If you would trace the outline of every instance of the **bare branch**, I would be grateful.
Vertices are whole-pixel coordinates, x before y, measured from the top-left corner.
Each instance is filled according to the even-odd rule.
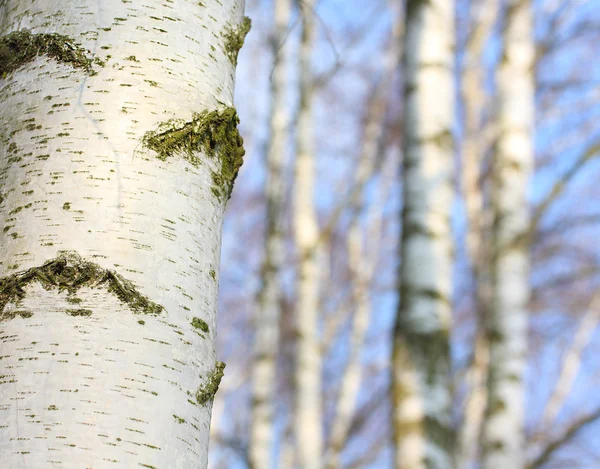
[[[526,469],[537,469],[541,467],[549,461],[557,451],[564,447],[574,439],[581,430],[599,420],[600,420],[600,409],[597,410],[572,422],[561,434],[561,435],[549,442],[541,452],[534,460],[527,464]]]
[[[534,211],[529,229],[525,236],[530,236],[536,231],[541,220],[555,201],[560,197],[567,187],[569,183],[592,158],[599,156],[600,152],[600,142],[595,142],[586,149],[569,169],[560,177],[559,177],[550,191],[546,196],[537,206]]]
[[[547,404],[541,422],[541,428],[551,428],[558,414],[562,408],[571,390],[580,368],[582,353],[589,344],[600,320],[600,293],[594,294],[594,296],[588,309],[580,321],[578,329],[569,348],[564,355],[560,374],[552,395]]]

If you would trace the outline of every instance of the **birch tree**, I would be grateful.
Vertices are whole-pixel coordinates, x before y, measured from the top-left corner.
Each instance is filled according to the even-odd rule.
[[[282,46],[287,35],[292,5],[290,0],[279,0],[274,3],[275,30],[272,42],[272,52],[274,60],[271,87],[271,100],[270,137],[267,157],[266,208],[266,234],[264,259],[262,269],[262,286],[259,294],[252,373],[252,410],[249,449],[249,466],[254,469],[268,469],[272,467],[273,443],[275,433],[274,422],[277,354],[279,339],[280,305],[281,296],[279,276],[282,268],[284,252],[284,236],[282,223],[284,196],[284,157],[286,149],[288,132],[288,116],[285,92],[287,81],[286,61]]]
[[[449,338],[451,307],[451,275],[453,248],[450,215],[452,200],[453,141],[451,131],[453,119],[454,2],[447,0],[408,0],[406,11],[404,53],[404,127],[403,198],[400,285],[400,302],[395,330],[392,362],[393,420],[396,469],[451,468],[451,448],[450,407],[451,403]]]
[[[489,116],[489,97],[485,91],[484,75],[485,67],[483,60],[486,47],[496,21],[498,10],[498,0],[479,0],[471,4],[470,11],[472,29],[469,34],[465,47],[465,64],[462,74],[462,97],[464,112],[464,136],[462,142],[462,189],[468,225],[466,236],[466,246],[469,257],[474,284],[473,300],[475,307],[475,334],[471,362],[467,371],[467,392],[461,424],[458,433],[456,449],[456,467],[466,468],[477,458],[479,437],[487,400],[487,372],[489,360],[489,354],[484,325],[491,298],[489,259],[490,210],[485,191],[487,181],[485,177],[484,162],[491,144],[490,129],[494,128],[493,116]]]
[[[350,330],[348,359],[343,369],[339,389],[337,394],[325,461],[325,469],[339,469],[342,465],[342,453],[348,441],[353,420],[356,415],[358,398],[363,377],[361,358],[372,312],[370,296],[370,287],[374,276],[379,249],[379,240],[383,216],[381,209],[388,194],[389,187],[396,178],[393,170],[380,170],[386,177],[379,181],[378,188],[384,196],[379,195],[379,200],[369,206],[367,211],[368,228],[362,228],[360,213],[365,211],[364,188],[367,182],[383,165],[384,142],[388,135],[385,119],[389,104],[386,98],[390,95],[400,59],[399,48],[403,26],[401,20],[400,10],[390,3],[390,9],[393,13],[393,20],[390,44],[383,57],[384,65],[382,76],[374,85],[374,90],[367,110],[363,141],[356,166],[348,209],[352,217],[347,232],[346,239],[351,287],[351,300],[354,309],[350,319]]]
[[[319,278],[317,248],[319,240],[319,231],[313,198],[315,177],[315,166],[312,113],[314,98],[313,76],[311,72],[311,62],[315,33],[314,0],[304,0],[299,3],[302,20],[302,33],[300,49],[300,103],[298,112],[297,135],[297,149],[294,191],[294,235],[299,258],[296,291],[297,296],[295,313],[297,326],[295,393],[295,437],[298,469],[320,469],[323,444],[322,427],[322,406],[321,387],[322,358],[320,347],[319,320]]]
[[[243,16],[243,0],[121,1],[117,0],[72,2],[5,0],[0,3],[0,313],[0,461],[5,468],[143,467],[156,469],[206,467],[211,405],[225,366],[215,360],[214,344],[222,215],[244,155],[233,102],[234,72],[238,53],[250,23]]]
[[[502,36],[504,51],[497,75],[498,95],[498,142],[492,170],[492,208],[494,219],[492,274],[493,292],[491,316],[487,325],[487,333],[490,350],[487,414],[483,425],[483,448],[482,468],[489,469],[512,467],[516,469],[524,467],[524,379],[527,345],[527,304],[529,296],[529,262],[527,236],[530,224],[527,193],[530,174],[533,168],[533,150],[532,133],[534,113],[533,69],[535,54],[532,25],[532,6],[530,1],[512,0],[507,3],[505,22]]]

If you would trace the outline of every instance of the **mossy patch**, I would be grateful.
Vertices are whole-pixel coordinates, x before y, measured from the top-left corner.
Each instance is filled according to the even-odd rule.
[[[4,78],[7,74],[32,61],[38,56],[45,55],[57,61],[83,70],[90,75],[94,75],[93,64],[101,64],[100,60],[92,58],[89,51],[78,45],[71,37],[55,33],[32,34],[27,28],[0,37],[0,77]]]
[[[248,34],[251,28],[251,19],[248,17],[244,17],[241,23],[234,27],[228,24],[222,34],[224,41],[223,47],[226,55],[234,66],[237,65],[238,55],[244,43],[246,35]]]
[[[0,322],[9,320],[14,319],[17,317],[20,317],[26,319],[32,318],[33,314],[31,311],[21,310],[16,310],[12,311],[0,312]]]
[[[66,311],[68,315],[77,317],[78,316],[88,317],[92,315],[92,310],[80,308],[81,309],[67,309],[67,311]]]
[[[214,194],[220,198],[225,196],[229,198],[236,178],[243,161],[245,151],[243,147],[243,140],[238,131],[239,118],[234,108],[228,107],[222,110],[206,111],[194,114],[191,121],[185,121],[178,119],[173,119],[160,123],[157,130],[147,132],[143,138],[143,145],[147,148],[156,152],[158,158],[163,161],[176,154],[181,155],[194,166],[199,166],[201,162],[199,151],[210,157],[219,159],[218,170],[212,172],[213,185],[211,189]]]
[[[50,260],[41,266],[32,268],[0,279],[0,312],[2,312],[8,302],[17,302],[25,298],[25,286],[37,281],[44,289],[49,290],[67,291],[69,295],[74,297],[76,292],[82,287],[97,288],[104,286],[121,301],[129,306],[135,314],[159,314],[163,311],[163,307],[151,301],[139,292],[133,283],[125,279],[119,274],[111,270],[105,269],[94,263],[84,260],[77,253],[68,251],[61,251],[57,258]],[[76,309],[68,311],[78,312],[78,316],[89,315],[81,313],[89,310]]]
[[[225,363],[221,362],[217,362],[213,371],[209,372],[205,383],[201,385],[196,393],[196,400],[200,405],[204,405],[213,399],[217,391],[224,373]]]
[[[191,323],[193,327],[202,330],[203,332],[208,333],[209,331],[209,327],[207,323],[203,320],[199,318],[195,317],[194,316]]]

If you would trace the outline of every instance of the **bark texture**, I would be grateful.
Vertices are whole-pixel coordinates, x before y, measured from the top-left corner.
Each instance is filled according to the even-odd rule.
[[[159,2],[86,1],[76,2],[5,0],[0,5],[0,220],[0,458],[2,467],[31,469],[100,467],[165,469],[206,467],[211,404],[225,366],[215,361],[214,340],[215,333],[221,225],[224,207],[243,155],[233,103],[235,43],[227,39],[232,30],[243,40],[243,0]]]
[[[319,231],[314,203],[315,161],[313,138],[313,121],[312,117],[314,92],[311,62],[315,32],[314,0],[305,0],[300,3],[302,19],[302,33],[300,53],[300,107],[298,113],[297,136],[297,151],[295,173],[294,200],[295,205],[294,222],[295,241],[299,258],[297,277],[296,324],[297,330],[296,353],[295,400],[295,448],[297,456],[297,465],[299,469],[319,469],[321,465],[323,443],[322,426],[322,359],[320,346],[318,249]]]
[[[504,52],[498,71],[498,144],[492,171],[492,208],[494,215],[494,248],[492,266],[493,298],[491,316],[487,325],[487,333],[490,350],[487,411],[484,423],[482,447],[483,451],[482,465],[483,469],[518,468],[524,467],[524,378],[527,342],[527,304],[529,297],[529,277],[528,233],[530,222],[528,199],[528,184],[533,165],[534,84],[533,71],[535,53],[532,24],[532,6],[530,1],[510,0],[507,5],[503,37]]]
[[[453,250],[450,214],[452,199],[453,142],[451,128],[454,116],[453,92],[454,32],[454,2],[446,0],[409,0],[407,4],[404,51],[404,141],[402,239],[401,243],[400,302],[395,331],[392,368],[394,420],[395,469],[451,468],[451,446],[452,436],[450,417],[451,396],[449,340],[451,304],[451,274]]]
[[[274,61],[271,85],[271,107],[270,136],[267,159],[266,206],[267,204],[265,250],[262,271],[262,284],[258,299],[255,328],[254,361],[252,367],[252,410],[249,449],[249,464],[251,469],[271,469],[273,461],[274,417],[275,411],[276,373],[279,339],[280,305],[281,295],[280,274],[284,258],[283,204],[285,199],[284,180],[284,167],[288,133],[289,119],[285,92],[287,81],[287,62],[281,50],[287,35],[292,5],[290,0],[278,0],[274,5],[275,32],[272,41],[272,50]]]

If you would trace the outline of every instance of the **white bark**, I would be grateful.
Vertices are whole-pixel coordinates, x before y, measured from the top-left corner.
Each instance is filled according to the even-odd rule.
[[[313,199],[314,193],[315,163],[313,139],[313,121],[312,116],[314,91],[312,82],[311,61],[314,39],[314,0],[305,0],[300,4],[302,17],[302,35],[300,55],[300,108],[298,112],[297,141],[294,194],[295,211],[293,220],[296,245],[299,258],[297,277],[296,321],[297,333],[296,350],[295,403],[295,436],[298,469],[320,469],[323,443],[322,428],[322,359],[320,347],[318,248],[319,232]]]
[[[492,267],[493,296],[491,317],[487,326],[490,351],[490,364],[488,386],[489,398],[483,430],[482,447],[483,451],[482,464],[483,469],[522,468],[524,464],[524,375],[526,363],[527,335],[527,304],[529,296],[529,280],[528,231],[530,223],[528,203],[528,184],[533,165],[534,86],[533,73],[535,51],[532,24],[532,6],[530,1],[512,0],[507,3],[507,11],[503,33],[504,53],[498,72],[498,144],[492,171],[492,209],[494,213],[494,253]]]
[[[194,151],[195,166],[177,153],[162,161],[142,143],[144,135],[169,119],[191,120],[193,113],[220,109],[220,102],[232,107],[235,65],[223,49],[224,33],[242,21],[243,0],[157,2],[153,0],[130,2],[116,0],[71,2],[6,0],[0,4],[0,38],[26,28],[34,34],[58,32],[80,44],[105,62],[105,67],[95,63],[96,76],[42,52],[0,78],[0,218],[3,229],[0,233],[0,337],[0,457],[2,467],[27,469],[103,467],[206,468],[212,394],[219,382],[214,350],[221,226],[225,196],[215,193],[214,178],[223,155]]]
[[[403,225],[400,303],[394,339],[393,365],[393,412],[395,460],[395,469],[451,468],[451,445],[450,408],[451,404],[449,338],[451,315],[451,276],[453,249],[450,214],[453,197],[452,177],[453,167],[453,149],[451,129],[454,117],[453,93],[454,33],[454,2],[447,0],[410,0],[407,5],[404,51],[405,108],[404,116]]]
[[[284,242],[282,220],[285,195],[283,174],[288,133],[288,116],[285,90],[287,82],[287,62],[282,49],[288,30],[291,11],[291,0],[279,0],[274,3],[275,28],[272,45],[274,60],[271,88],[272,101],[271,106],[270,138],[267,159],[266,202],[267,206],[265,251],[262,269],[262,284],[258,300],[255,327],[254,361],[252,365],[252,410],[249,447],[249,466],[254,469],[267,469],[272,468],[273,450],[276,379],[276,369],[279,339],[280,305],[280,273],[284,258]]]

